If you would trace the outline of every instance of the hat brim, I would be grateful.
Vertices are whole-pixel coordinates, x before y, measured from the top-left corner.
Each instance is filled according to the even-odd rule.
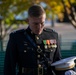
[[[67,57],[69,58],[62,59],[51,64],[51,66],[55,66],[60,64],[68,62],[73,61],[76,59],[76,56],[71,56],[73,57]]]

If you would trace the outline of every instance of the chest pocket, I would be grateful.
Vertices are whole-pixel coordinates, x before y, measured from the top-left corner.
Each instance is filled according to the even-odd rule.
[[[27,43],[24,43],[23,58],[21,59],[23,59],[23,63],[25,67],[33,67],[34,64],[35,66],[36,62],[36,53],[34,49],[34,48],[31,47],[29,43],[25,42]]]
[[[55,51],[56,51],[56,48],[50,48],[46,50],[45,49],[45,54],[49,61],[47,62],[52,63]]]
[[[28,42],[24,42],[24,47],[23,54],[26,59],[28,58],[29,60],[31,58],[34,52],[34,50],[30,45]]]

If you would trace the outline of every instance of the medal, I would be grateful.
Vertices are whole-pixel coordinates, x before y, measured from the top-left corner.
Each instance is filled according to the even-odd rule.
[[[46,48],[44,49],[47,49],[47,45],[43,46]]]
[[[50,42],[52,44],[56,44],[56,40],[55,39],[51,39]]]
[[[44,46],[46,50],[47,48],[46,40],[43,40]]]
[[[48,48],[52,47],[50,45],[50,40],[47,40]]]
[[[56,48],[58,46],[55,44],[51,46],[53,47],[51,48]]]
[[[52,48],[56,48],[57,47],[56,43],[56,39],[52,39],[50,40],[51,46]]]

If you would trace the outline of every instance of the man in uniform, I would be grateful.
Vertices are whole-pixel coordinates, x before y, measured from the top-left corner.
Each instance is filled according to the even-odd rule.
[[[34,5],[30,7],[28,11],[28,24],[29,26],[25,29],[26,28],[19,30],[15,31],[10,34],[9,40],[7,45],[5,58],[4,69],[4,75],[17,75],[15,74],[20,75],[56,75],[54,74],[58,75],[62,75],[62,73],[61,72],[57,72],[54,67],[51,67],[51,63],[55,62],[56,61],[61,59],[60,52],[60,50],[58,38],[58,34],[54,31],[51,29],[44,28],[45,18],[46,20],[46,14],[44,10],[41,6],[37,5]]]

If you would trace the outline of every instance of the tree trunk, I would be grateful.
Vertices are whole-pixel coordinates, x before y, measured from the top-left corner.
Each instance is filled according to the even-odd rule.
[[[76,15],[74,6],[71,4],[70,0],[68,0],[68,4],[69,3],[71,7],[69,9],[69,7],[65,5],[65,1],[63,0],[62,1],[63,5],[66,13],[71,23],[76,30]],[[68,12],[69,11],[71,12]]]

